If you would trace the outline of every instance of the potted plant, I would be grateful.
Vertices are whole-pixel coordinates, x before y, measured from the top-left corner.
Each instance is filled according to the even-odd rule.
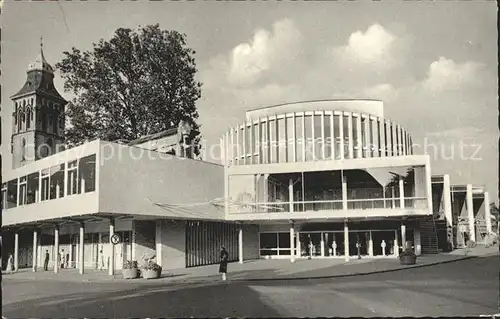
[[[143,267],[142,273],[142,277],[146,279],[155,279],[161,277],[162,267],[160,266],[156,263],[152,261],[148,261]]]
[[[127,260],[123,265],[122,271],[122,275],[124,279],[131,279],[138,278],[139,276],[139,271],[137,261],[129,261]]]
[[[409,248],[401,253],[399,257],[400,263],[402,265],[411,265],[416,264],[417,255],[411,250]]]

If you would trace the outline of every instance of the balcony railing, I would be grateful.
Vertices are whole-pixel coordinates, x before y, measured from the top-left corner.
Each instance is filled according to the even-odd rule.
[[[264,202],[262,203],[240,203],[230,207],[231,213],[277,213],[290,212],[290,202]],[[400,198],[384,198],[380,199],[351,199],[347,200],[347,210],[353,210],[378,209],[394,209],[401,208],[400,202]],[[343,209],[343,200],[322,200],[320,201],[297,201],[292,203],[294,212],[318,211],[341,210]],[[425,209],[427,208],[427,198],[421,197],[413,197],[411,198],[404,198],[404,208]]]

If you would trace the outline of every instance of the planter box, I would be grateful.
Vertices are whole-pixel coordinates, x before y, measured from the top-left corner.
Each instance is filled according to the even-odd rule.
[[[161,269],[159,270],[143,270],[142,273],[142,277],[145,279],[153,279],[160,278],[161,274]]]
[[[131,279],[138,278],[139,276],[139,271],[137,268],[133,268],[131,269],[122,269],[122,275],[124,279]]]
[[[417,257],[415,256],[410,256],[406,255],[404,256],[400,256],[400,264],[403,265],[412,265],[416,264],[416,261]]]

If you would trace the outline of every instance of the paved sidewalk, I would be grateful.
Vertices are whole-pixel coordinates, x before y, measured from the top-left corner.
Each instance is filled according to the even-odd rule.
[[[242,264],[236,263],[230,263],[228,269],[228,280],[233,281],[289,280],[310,278],[337,277],[352,276],[400,270],[409,268],[420,267],[477,257],[498,254],[499,246],[489,247],[479,246],[468,250],[466,255],[465,249],[459,249],[449,253],[442,253],[435,255],[418,256],[416,265],[402,266],[397,258],[387,259],[365,258],[359,260],[354,258],[347,262],[342,259],[298,259],[293,263],[288,260],[250,260]],[[168,271],[164,270],[162,278],[155,280],[146,280],[141,278],[132,280],[126,280],[121,277],[121,271],[117,271],[115,276],[109,276],[106,271],[86,270],[85,274],[80,275],[76,269],[62,269],[57,275],[52,271],[34,273],[29,270],[22,270],[17,273],[4,275],[3,280],[24,281],[41,281],[45,280],[75,282],[117,282],[143,285],[144,284],[186,284],[219,281],[218,264],[200,267],[179,269]]]

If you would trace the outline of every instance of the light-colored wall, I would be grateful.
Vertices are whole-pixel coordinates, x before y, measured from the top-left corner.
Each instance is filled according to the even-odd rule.
[[[136,147],[142,148],[150,150],[156,150],[162,152],[167,151],[171,149],[174,149],[177,153],[178,149],[177,151],[178,140],[177,142],[178,137],[177,133],[174,134],[169,136],[165,136],[157,139],[146,141],[146,142],[134,145]]]
[[[219,208],[207,202],[224,197],[224,170],[222,166],[206,162],[180,158],[152,151],[108,142],[102,142],[99,172],[99,208],[100,212],[145,215],[179,218],[216,219],[224,219],[224,209],[223,205]],[[176,207],[169,209],[161,208],[153,203],[166,204],[189,204],[188,206]],[[198,203],[207,203],[202,205],[192,205]]]
[[[94,214],[98,212],[98,199],[97,192],[92,192],[51,200],[45,201],[28,205],[20,206],[2,211],[2,226],[18,224],[55,218],[75,216],[89,214]]]
[[[158,220],[157,225],[160,229],[160,240],[157,241],[157,251],[161,249],[161,262],[158,258],[159,263],[163,269],[172,269],[185,268],[186,265],[185,260],[185,222],[179,220],[175,221],[171,220]]]
[[[243,225],[243,256],[244,260],[254,259],[258,259],[260,257],[259,244],[259,225]]]

